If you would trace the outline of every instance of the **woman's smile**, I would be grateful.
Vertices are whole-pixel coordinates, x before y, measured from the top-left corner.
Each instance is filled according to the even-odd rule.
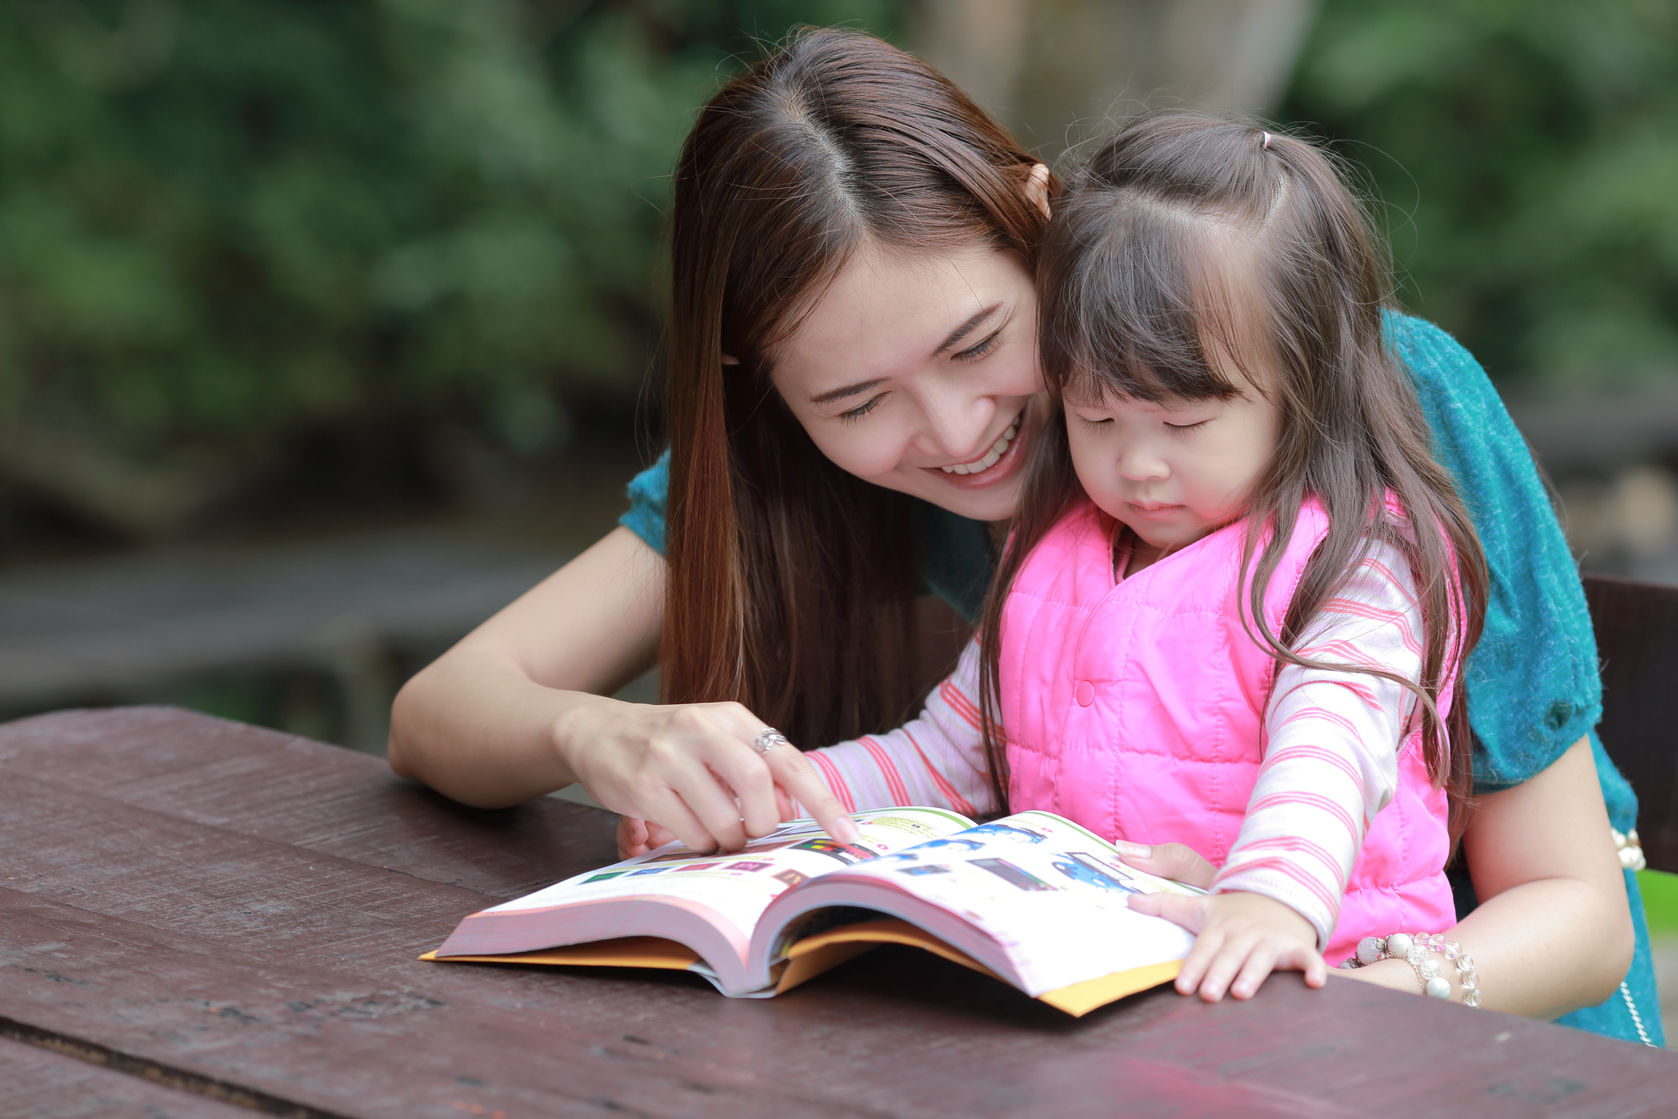
[[[1022,428],[1022,421],[1025,413],[1023,409],[982,456],[968,462],[949,466],[940,466],[935,468],[946,475],[970,479],[973,484],[991,484],[1011,474],[1022,457],[1013,447]]]

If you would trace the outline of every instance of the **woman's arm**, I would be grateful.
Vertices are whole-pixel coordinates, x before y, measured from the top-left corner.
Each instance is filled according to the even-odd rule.
[[[747,834],[767,834],[779,820],[773,791],[776,782],[805,803],[826,827],[844,829],[842,810],[801,753],[781,746],[761,755],[751,745],[764,724],[738,703],[650,706],[607,697],[653,663],[663,614],[664,560],[632,532],[621,526],[468,635],[405,685],[394,703],[388,755],[392,769],[464,802],[485,807],[510,805],[578,781],[614,812],[655,820],[696,850],[742,846]]]
[[[1479,796],[1462,848],[1481,903],[1447,937],[1459,941],[1475,962],[1485,1008],[1546,1019],[1601,1002],[1613,994],[1631,963],[1634,941],[1622,870],[1612,842],[1588,739],[1581,739],[1550,766],[1519,785]],[[1402,961],[1388,961],[1352,972],[1354,976],[1413,991],[1418,985],[1411,967]],[[1455,982],[1454,968],[1446,967],[1440,973]]]

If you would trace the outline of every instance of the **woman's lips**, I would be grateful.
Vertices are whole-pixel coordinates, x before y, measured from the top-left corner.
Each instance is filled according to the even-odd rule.
[[[949,467],[925,467],[946,483],[968,489],[984,488],[1006,480],[1015,475],[1023,462],[1026,424],[1026,409],[1022,411],[986,453],[972,462]]]

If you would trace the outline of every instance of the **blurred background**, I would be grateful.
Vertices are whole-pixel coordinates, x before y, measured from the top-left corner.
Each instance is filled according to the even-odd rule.
[[[376,752],[394,689],[427,659],[613,525],[627,479],[658,451],[656,399],[667,177],[693,113],[719,82],[797,22],[859,26],[918,52],[943,69],[1052,163],[1143,106],[1200,105],[1253,113],[1318,134],[1357,166],[1393,241],[1406,307],[1445,326],[1483,361],[1548,473],[1582,567],[1678,583],[1678,8],[1663,0],[1588,6],[1557,0],[806,0],[315,0],[9,0],[0,7],[0,718],[78,704],[171,701]]]

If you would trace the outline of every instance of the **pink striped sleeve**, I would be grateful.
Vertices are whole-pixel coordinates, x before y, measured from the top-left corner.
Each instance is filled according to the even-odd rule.
[[[904,727],[808,752],[822,777],[849,810],[911,804],[946,807],[970,816],[985,816],[998,811],[985,760],[978,711],[979,646],[974,640],[963,652],[954,672],[931,693],[920,716]]]
[[[1414,697],[1398,684],[1375,676],[1283,665],[1278,671],[1266,716],[1267,751],[1237,840],[1214,882],[1214,891],[1241,890],[1267,895],[1299,911],[1316,928],[1319,948],[1325,947],[1335,924],[1344,887],[1371,819],[1389,802],[1396,787],[1398,748],[1406,736]],[[1384,668],[1414,682],[1420,678],[1422,625],[1409,567],[1395,547],[1378,542],[1342,591],[1330,600],[1294,646],[1302,656]]]

